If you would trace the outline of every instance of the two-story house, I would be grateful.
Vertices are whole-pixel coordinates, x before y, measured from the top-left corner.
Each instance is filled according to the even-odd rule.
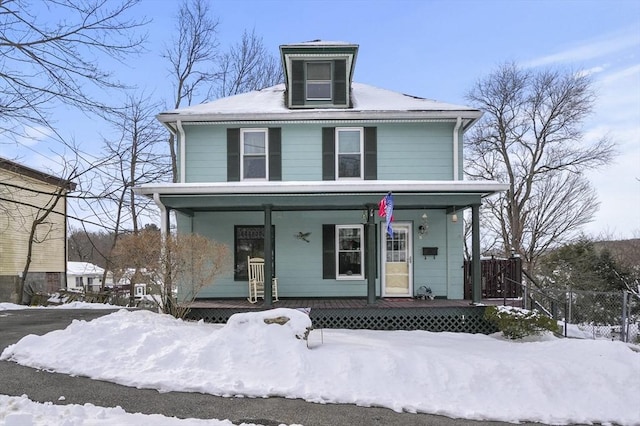
[[[463,181],[463,135],[483,114],[477,109],[420,98],[352,82],[359,45],[349,43],[316,41],[280,46],[285,82],[279,85],[202,104],[160,113],[158,118],[178,139],[179,175],[178,183],[153,183],[136,188],[137,193],[152,197],[163,211],[162,230],[168,232],[168,211],[177,212],[177,231],[198,233],[227,244],[234,253],[234,272],[198,294],[200,299],[247,298],[247,255],[265,257],[265,275],[277,276],[279,298],[365,298],[371,305],[381,298],[412,298],[421,286],[428,286],[437,298],[463,299],[463,235],[462,210],[473,209],[474,296],[479,299],[479,208],[483,198],[507,187],[494,181]],[[379,202],[389,193],[393,200],[393,219],[389,233],[384,218],[379,216]],[[269,283],[265,283],[265,304],[270,306],[272,294]]]
[[[67,228],[67,193],[75,189],[76,184],[4,158],[0,158],[0,301],[7,301],[15,303],[29,302],[31,294],[55,292],[66,286]]]

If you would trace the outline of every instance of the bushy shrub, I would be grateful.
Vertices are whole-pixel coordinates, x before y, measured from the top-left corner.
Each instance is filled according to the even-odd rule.
[[[556,321],[547,316],[531,310],[527,310],[515,307],[503,306],[490,306],[485,309],[485,319],[495,325],[502,332],[504,336],[510,339],[520,339],[527,336],[540,334],[545,331],[559,332],[558,326]]]

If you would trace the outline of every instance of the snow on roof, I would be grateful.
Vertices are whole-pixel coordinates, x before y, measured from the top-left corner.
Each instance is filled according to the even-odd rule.
[[[316,39],[317,40],[287,44],[280,46],[285,48],[289,47],[308,46],[342,46],[340,47],[347,46],[357,46],[357,44],[341,41],[331,41]]]
[[[473,118],[477,118],[481,115],[480,111],[470,107],[446,103],[404,94],[364,84],[353,82],[352,87],[352,97],[353,107],[348,109],[323,108],[303,109],[290,109],[285,106],[284,97],[285,85],[281,84],[260,90],[223,98],[210,102],[160,113],[158,117],[162,122],[172,122],[179,118],[189,121],[223,120],[228,116],[249,115],[255,116],[268,115],[270,120],[281,114],[285,118],[319,118],[314,116],[322,115],[323,117],[332,116],[356,115],[360,118],[367,118],[366,114],[383,113],[390,114],[404,112],[422,113],[426,116],[437,113],[443,113],[447,116],[454,116],[454,112],[465,112]]]
[[[68,261],[67,264],[67,273],[70,275],[103,275],[104,269],[94,264],[88,262],[84,262]]]

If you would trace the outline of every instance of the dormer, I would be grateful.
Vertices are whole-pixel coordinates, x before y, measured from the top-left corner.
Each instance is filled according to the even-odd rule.
[[[358,45],[344,42],[335,42],[317,40],[296,44],[281,45],[280,48],[286,84],[285,103],[288,108],[351,108],[350,96],[352,79],[358,49]]]

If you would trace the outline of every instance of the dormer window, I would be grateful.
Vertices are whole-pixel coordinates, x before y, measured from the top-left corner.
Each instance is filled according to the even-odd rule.
[[[331,62],[308,62],[306,65],[306,99],[312,101],[317,100],[330,101],[332,98],[332,66]]]
[[[303,108],[307,109],[316,108],[320,109],[333,108],[342,109],[351,107],[351,100],[350,91],[358,46],[350,43],[338,42],[326,42],[319,40],[308,42],[280,46],[285,74],[286,94],[285,103],[288,108]]]

